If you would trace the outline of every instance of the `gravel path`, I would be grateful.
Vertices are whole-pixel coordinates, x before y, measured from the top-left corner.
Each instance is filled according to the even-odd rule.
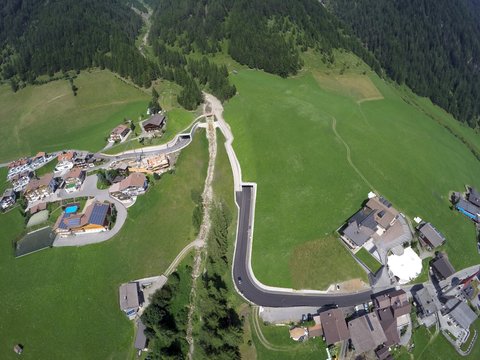
[[[204,215],[196,241],[201,243],[203,245],[197,248],[195,255],[192,273],[192,287],[190,295],[190,301],[187,324],[186,339],[189,345],[188,359],[193,359],[194,348],[193,327],[193,315],[195,311],[196,300],[197,280],[203,270],[204,264],[202,260],[206,255],[207,243],[207,237],[210,231],[211,226],[210,215],[210,210],[213,198],[213,193],[212,184],[214,176],[215,164],[217,149],[216,132],[212,117],[207,118],[207,136],[209,143],[209,161],[206,179],[202,196],[203,200],[203,205]]]

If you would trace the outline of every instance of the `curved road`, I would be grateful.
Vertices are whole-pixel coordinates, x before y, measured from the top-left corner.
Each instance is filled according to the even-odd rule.
[[[266,286],[256,279],[251,266],[251,252],[253,233],[253,220],[256,184],[242,182],[241,167],[232,146],[233,135],[229,126],[223,118],[223,107],[220,101],[210,94],[205,94],[205,98],[217,120],[216,124],[226,139],[225,146],[233,172],[234,182],[235,201],[238,207],[237,230],[232,275],[237,291],[246,299],[252,303],[262,306],[275,307],[310,306],[320,306],[333,305],[342,307],[355,305],[369,301],[372,294],[371,290],[354,293],[332,294],[319,291],[296,290]]]
[[[284,291],[276,290],[270,290],[258,282],[251,271],[251,238],[253,207],[253,196],[254,189],[252,185],[242,185],[242,190],[236,193],[236,201],[239,208],[235,253],[233,267],[233,274],[235,283],[238,290],[246,299],[258,305],[272,307],[315,306],[337,305],[341,307],[356,305],[370,300],[372,293],[370,290],[362,292],[356,293],[338,295],[334,294],[319,294],[296,291],[288,289]]]

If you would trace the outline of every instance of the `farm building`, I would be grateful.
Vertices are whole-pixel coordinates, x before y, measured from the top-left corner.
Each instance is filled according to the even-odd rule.
[[[166,119],[165,115],[159,113],[154,115],[147,120],[143,122],[142,126],[146,132],[150,132],[159,131],[164,127],[166,123]]]

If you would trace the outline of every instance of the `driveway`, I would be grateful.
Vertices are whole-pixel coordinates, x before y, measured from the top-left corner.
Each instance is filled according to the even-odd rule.
[[[63,190],[59,190],[53,195],[41,201],[44,202],[51,202],[76,198],[81,197],[92,197],[101,202],[107,201],[114,204],[117,212],[117,216],[115,224],[111,230],[99,233],[75,235],[60,238],[58,235],[54,241],[53,246],[59,247],[62,246],[80,246],[102,242],[108,240],[117,234],[124,224],[127,217],[127,210],[124,205],[109,195],[108,189],[104,190],[97,189],[97,175],[89,175],[86,179],[79,192],[68,193]],[[36,204],[33,202],[32,206]]]

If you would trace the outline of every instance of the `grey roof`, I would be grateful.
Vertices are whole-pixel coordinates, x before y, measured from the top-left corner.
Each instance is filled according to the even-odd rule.
[[[119,289],[119,294],[120,306],[121,310],[126,310],[134,308],[138,308],[140,304],[139,303],[138,284],[134,282],[130,283],[122,284]]]
[[[476,206],[470,202],[462,198],[456,203],[458,204],[454,205],[458,208],[461,208],[471,214],[476,215],[480,214],[480,208]]]
[[[378,316],[374,313],[368,313],[368,314],[352,320],[348,324],[351,339],[357,354],[360,354],[374,349],[381,344],[387,341],[387,339],[379,321]]]
[[[350,218],[348,222],[349,224],[353,222],[355,222],[362,226],[367,227],[375,231],[377,226],[377,222],[376,222],[374,217],[375,213],[375,211],[371,209],[365,207],[359,211]]]
[[[446,279],[447,278],[455,273],[455,270],[449,261],[445,256],[441,256],[439,257],[433,261],[431,265],[434,270],[439,274],[442,279]]]
[[[425,223],[419,230],[420,233],[430,242],[432,246],[437,247],[443,244],[446,240],[444,236],[430,223]]]
[[[475,188],[471,187],[467,197],[468,199],[468,201],[477,206],[480,206],[480,194]]]
[[[146,348],[147,342],[147,338],[144,332],[146,328],[142,321],[139,319],[137,323],[137,329],[134,346],[138,350],[142,350]]]
[[[352,241],[358,246],[362,246],[374,233],[374,230],[371,229],[367,227],[361,226],[362,225],[359,226],[357,222],[351,222],[343,231],[343,235],[345,236]]]
[[[449,313],[460,326],[465,329],[469,329],[470,325],[476,320],[477,316],[475,312],[465,303],[460,300],[458,303]]]
[[[414,297],[417,303],[421,308],[422,314],[426,316],[433,314],[438,310],[436,304],[433,299],[432,295],[430,293],[427,289],[428,288],[423,287],[423,288],[417,291],[414,295]]]

